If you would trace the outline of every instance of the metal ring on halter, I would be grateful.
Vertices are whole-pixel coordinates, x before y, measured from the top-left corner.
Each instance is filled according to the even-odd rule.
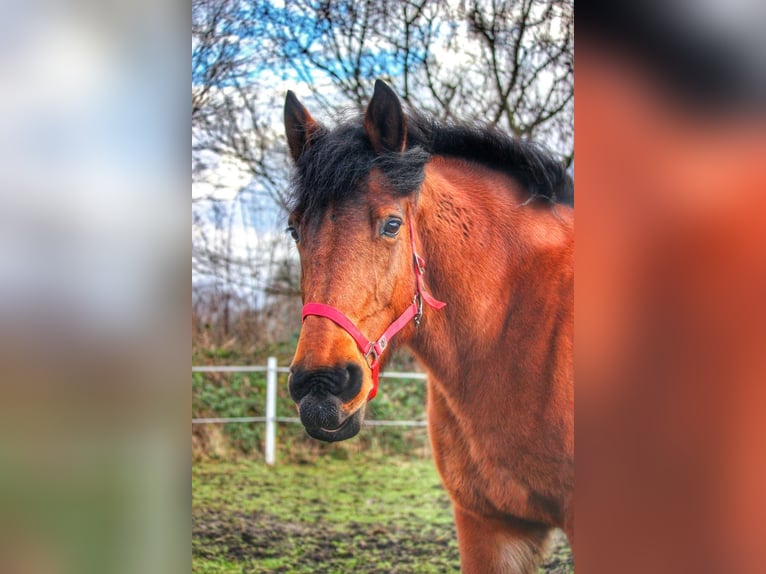
[[[379,360],[379,356],[374,347],[375,346],[371,344],[370,348],[368,350],[364,355],[365,360],[368,368],[372,369]],[[372,357],[372,359],[369,358]]]
[[[421,275],[425,273],[425,266],[424,262],[420,256],[416,253],[415,252],[413,253],[414,261],[417,270]],[[413,245],[413,249],[414,251],[414,247]]]
[[[415,324],[415,328],[419,327],[422,317],[423,311],[423,300],[419,293],[416,292],[414,296],[413,302],[417,305],[417,312],[413,319]]]

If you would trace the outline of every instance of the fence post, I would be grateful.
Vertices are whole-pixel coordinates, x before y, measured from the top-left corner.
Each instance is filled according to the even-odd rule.
[[[267,384],[266,393],[266,426],[265,449],[265,460],[267,465],[273,465],[275,461],[276,418],[277,386],[277,359],[274,357],[268,357],[267,362],[267,375],[266,380]]]

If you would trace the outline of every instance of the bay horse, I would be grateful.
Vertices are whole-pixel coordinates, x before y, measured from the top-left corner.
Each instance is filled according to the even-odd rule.
[[[292,92],[286,94],[284,117],[288,146],[295,167],[288,230],[297,244],[302,269],[303,325],[290,371],[289,389],[308,435],[324,441],[345,440],[359,433],[367,403],[377,392],[378,372],[394,344],[408,346],[428,370],[427,407],[429,434],[438,471],[453,503],[463,573],[536,572],[551,528],[561,527],[574,544],[573,248],[574,244],[573,185],[563,166],[541,147],[480,125],[443,124],[415,112],[405,113],[395,92],[379,79],[365,113],[330,130],[317,123]]]

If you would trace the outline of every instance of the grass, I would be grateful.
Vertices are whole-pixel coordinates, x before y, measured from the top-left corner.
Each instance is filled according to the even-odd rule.
[[[348,573],[438,573],[459,572],[459,558],[450,502],[431,460],[408,460],[392,458],[373,458],[366,454],[357,454],[344,461],[326,457],[307,463],[293,463],[269,467],[256,461],[195,463],[192,470],[192,512],[193,516],[192,571],[200,573],[251,572],[256,573]],[[545,572],[572,573],[570,556],[566,545],[556,544]]]

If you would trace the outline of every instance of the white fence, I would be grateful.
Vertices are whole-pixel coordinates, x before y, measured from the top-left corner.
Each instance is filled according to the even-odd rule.
[[[268,357],[266,366],[259,365],[243,366],[192,366],[192,372],[226,372],[230,373],[239,372],[266,372],[266,416],[262,417],[198,418],[192,418],[192,425],[199,424],[254,423],[266,423],[265,450],[265,459],[267,464],[273,465],[275,460],[276,436],[276,423],[300,423],[300,419],[296,417],[276,417],[277,395],[277,378],[279,373],[289,373],[289,367],[279,367],[275,357]],[[428,422],[420,420],[365,420],[363,424],[367,426],[402,426],[425,427]],[[384,378],[427,380],[427,375],[423,373],[408,372],[382,372],[379,377]]]

